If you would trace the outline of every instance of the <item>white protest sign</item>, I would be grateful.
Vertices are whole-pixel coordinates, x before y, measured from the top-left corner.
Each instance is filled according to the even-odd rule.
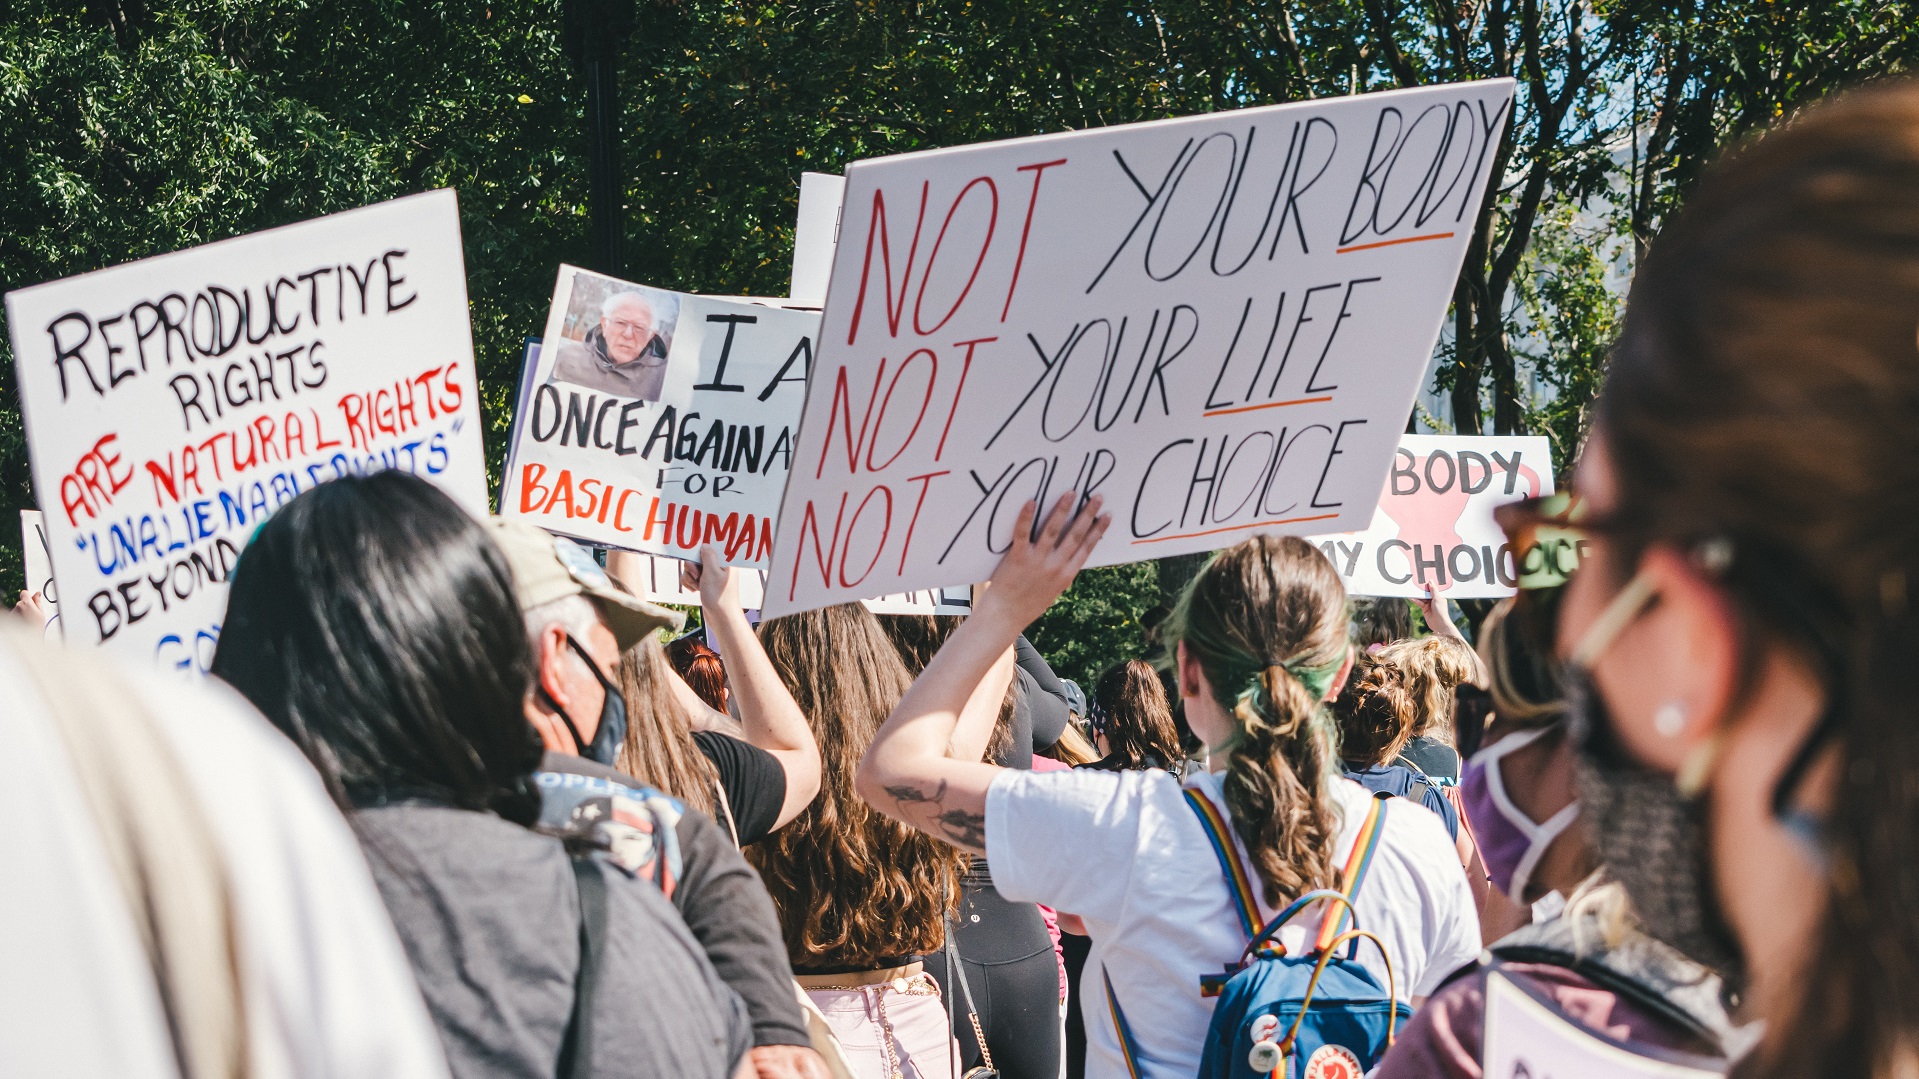
[[[1514,593],[1518,578],[1510,549],[1492,514],[1495,506],[1554,492],[1550,442],[1539,436],[1441,436],[1403,435],[1368,530],[1313,538],[1340,572],[1349,592],[1358,595],[1414,598],[1427,596],[1429,586],[1452,599],[1504,597]]]
[[[439,484],[477,516],[488,507],[457,203],[453,191],[442,189],[8,293],[6,301],[37,499],[44,513],[68,643],[98,644],[168,666],[203,670],[218,637],[229,575],[249,536],[272,511],[304,490],[337,476],[400,467]]]
[[[58,593],[52,574],[50,551],[42,512],[37,510],[21,510],[20,515],[25,575],[25,591],[39,595],[50,617],[44,628],[47,637],[57,638],[60,632]]]
[[[504,478],[499,512],[591,543],[693,559],[703,544],[715,544],[730,565],[766,566],[819,324],[819,314],[649,288],[562,265],[535,370],[522,378],[510,467]]]
[[[818,305],[826,295],[840,225],[841,203],[845,182],[843,177],[811,172],[802,173],[795,233],[795,243],[788,295],[797,300]]]
[[[681,582],[681,570],[688,563],[678,559],[635,552],[619,552],[608,560],[608,571],[615,574],[622,585],[642,598],[655,602],[697,607],[704,606],[699,591],[685,588]],[[734,569],[739,578],[739,593],[742,609],[757,610],[763,601],[764,585],[764,572],[748,569]],[[616,569],[614,557],[619,558]]]
[[[1511,104],[1512,81],[1496,80],[1314,101],[880,158],[851,165],[819,349],[769,572],[769,616],[851,599],[986,579],[1006,548],[1020,504],[1100,493],[1115,522],[1090,560],[1095,566],[1218,548],[1260,531],[1308,534],[1366,527],[1439,332]]]
[[[1496,971],[1486,978],[1484,1025],[1483,1073],[1486,1079],[1707,1079],[1725,1074],[1722,1064],[1647,1046],[1627,1046],[1603,1037],[1567,1019]]]
[[[970,616],[972,603],[972,586],[961,586],[956,588],[929,589],[880,597],[860,601],[868,610],[876,614],[904,615],[911,614]]]

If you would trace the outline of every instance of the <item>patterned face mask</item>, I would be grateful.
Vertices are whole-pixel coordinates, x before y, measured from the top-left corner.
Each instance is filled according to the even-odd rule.
[[[1572,738],[1576,747],[1580,804],[1597,861],[1626,892],[1641,930],[1720,974],[1724,996],[1736,1001],[1746,978],[1742,953],[1712,893],[1708,832],[1702,802],[1682,796],[1672,777],[1642,767],[1628,755],[1620,742],[1589,670],[1620,630],[1647,605],[1652,592],[1636,577],[1593,625],[1564,671]]]

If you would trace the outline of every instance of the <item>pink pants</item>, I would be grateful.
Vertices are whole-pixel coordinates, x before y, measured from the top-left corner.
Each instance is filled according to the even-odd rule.
[[[951,1038],[947,1013],[935,981],[922,972],[910,978],[853,989],[807,989],[807,995],[820,1010],[842,1046],[855,1079],[958,1079],[958,1044]]]

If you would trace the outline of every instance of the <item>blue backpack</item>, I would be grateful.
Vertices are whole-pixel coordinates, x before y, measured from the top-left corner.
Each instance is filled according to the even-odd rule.
[[[1222,973],[1201,978],[1201,995],[1217,1000],[1201,1058],[1200,1079],[1363,1079],[1391,1045],[1398,1024],[1411,1018],[1411,1007],[1398,999],[1388,958],[1388,985],[1382,988],[1372,973],[1355,960],[1359,941],[1364,937],[1386,954],[1379,937],[1358,927],[1353,904],[1383,834],[1388,795],[1376,794],[1341,876],[1342,890],[1322,889],[1301,896],[1262,928],[1251,877],[1241,861],[1227,822],[1208,797],[1188,789],[1185,796],[1203,825],[1229,883],[1236,909],[1249,940],[1238,962]],[[1314,947],[1304,955],[1292,956],[1273,938],[1294,917],[1320,900],[1331,904]],[[1106,989],[1130,1074],[1140,1076],[1137,1047],[1108,978]]]

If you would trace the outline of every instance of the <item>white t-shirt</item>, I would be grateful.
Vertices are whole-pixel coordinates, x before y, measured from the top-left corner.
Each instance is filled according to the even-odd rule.
[[[412,972],[353,834],[300,752],[228,688],[129,673],[132,690],[160,729],[197,796],[225,862],[239,932],[250,1074],[265,1079],[346,1079],[363,1076],[445,1079],[448,1067]],[[0,634],[0,744],[5,744],[10,776],[0,791],[0,912],[0,1075],[14,1078],[109,1075],[125,1079],[175,1079],[180,1074],[151,968],[57,728],[23,664],[32,661]],[[70,654],[65,659],[81,672],[106,670],[94,657]]]
[[[1191,1076],[1197,1072],[1214,1002],[1200,995],[1200,979],[1236,961],[1247,942],[1225,877],[1203,827],[1174,777],[1162,771],[1041,773],[1007,770],[994,779],[986,800],[986,849],[997,889],[1007,899],[1042,903],[1083,918],[1094,942],[1083,976],[1089,1076],[1127,1076],[1101,974],[1108,971],[1140,1054],[1142,1074]],[[1400,999],[1427,995],[1447,975],[1477,957],[1481,947],[1476,909],[1453,842],[1436,816],[1412,802],[1392,800],[1384,833],[1356,903],[1359,923],[1387,942]],[[1371,793],[1358,784],[1339,777],[1332,784],[1342,819],[1334,865],[1344,865],[1369,807]],[[1318,930],[1320,905],[1296,919],[1280,938],[1298,955]],[[1227,813],[1219,774],[1198,774],[1186,781]],[[1362,941],[1358,959],[1385,985],[1387,974],[1376,949]],[[1261,898],[1263,921],[1277,915]]]

